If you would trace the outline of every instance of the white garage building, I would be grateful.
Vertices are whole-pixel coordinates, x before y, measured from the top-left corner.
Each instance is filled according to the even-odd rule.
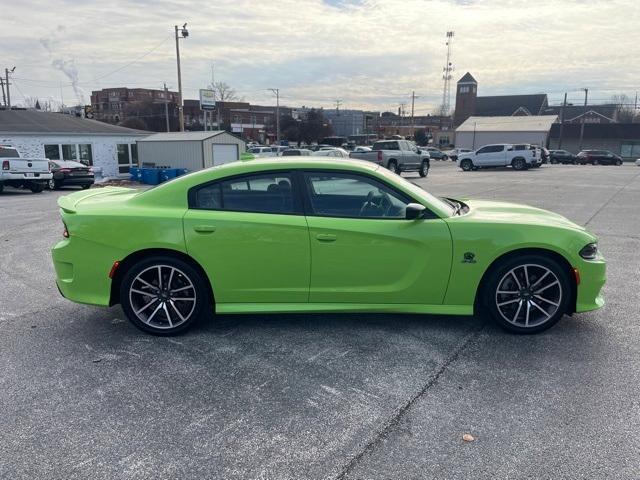
[[[93,167],[97,176],[112,178],[127,175],[130,167],[138,163],[136,147],[136,140],[147,136],[149,132],[131,129],[66,114],[31,110],[1,110],[0,115],[0,144],[13,145],[23,157],[48,158],[52,160],[70,160],[79,161]]]
[[[246,149],[246,144],[242,139],[224,131],[204,131],[202,132],[171,132],[154,134],[142,139],[138,140],[138,148],[140,166],[150,165],[163,166],[174,168],[183,168],[193,171],[239,160],[241,155]]]
[[[557,120],[557,115],[536,116],[535,115],[520,116],[470,117],[455,130],[455,148],[466,148],[475,150],[485,145],[505,143],[512,144],[532,144],[546,146],[552,124]]]

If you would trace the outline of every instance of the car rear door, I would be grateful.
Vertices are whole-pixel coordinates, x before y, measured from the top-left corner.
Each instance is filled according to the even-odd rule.
[[[367,175],[336,171],[305,171],[307,221],[309,226],[312,264],[309,303],[408,304],[441,304],[446,290],[451,266],[452,244],[449,230],[445,222],[438,218],[415,220],[405,220],[406,205],[413,200],[381,181]]]
[[[238,176],[202,185],[191,189],[189,193],[189,209],[183,219],[185,240],[188,253],[203,266],[212,282],[216,304],[251,303],[302,303],[308,301],[310,266],[310,251],[308,227],[303,211],[300,197],[293,188],[292,173],[288,171],[279,171]]]

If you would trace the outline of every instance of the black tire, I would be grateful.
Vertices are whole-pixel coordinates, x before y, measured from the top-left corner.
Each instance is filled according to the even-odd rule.
[[[448,161],[449,159],[450,158],[446,155],[443,155],[442,160],[444,161]]]
[[[569,273],[566,268],[552,257],[538,254],[528,254],[508,258],[494,266],[488,274],[479,304],[484,306],[493,320],[503,328],[511,332],[521,334],[530,334],[542,332],[556,324],[568,310],[573,296],[573,288]],[[538,300],[539,296],[532,295],[531,289],[525,288],[525,277],[530,280],[529,286],[545,290],[549,296],[558,295],[554,299],[557,306]],[[498,293],[501,286],[504,292],[505,283],[510,280],[515,286],[515,281],[510,273],[516,268],[515,275],[520,276],[519,285],[523,287],[518,293],[506,294]],[[530,315],[532,321],[534,314],[543,318],[540,322],[526,327],[526,315]],[[544,316],[529,302],[534,302],[550,309]],[[548,275],[542,279],[540,284],[536,287],[536,283],[542,275],[545,269],[549,270],[553,275]],[[527,265],[528,274],[524,274],[523,265]],[[525,311],[522,305],[529,305],[529,312]],[[555,282],[556,279],[558,285],[546,286]],[[514,286],[508,288],[515,288],[514,293],[519,288]],[[516,319],[511,322],[506,318]]]
[[[513,169],[519,171],[525,170],[527,167],[525,160],[522,158],[514,158],[511,164]]]
[[[45,184],[43,183],[32,183],[29,185],[29,189],[34,193],[40,193],[44,190],[45,186]]]
[[[51,190],[56,190],[60,188],[60,186],[58,182],[52,178],[53,179],[48,180],[47,183],[47,188]]]
[[[419,172],[420,177],[426,177],[428,174],[430,166],[428,161],[427,160],[423,160],[420,167]]]
[[[83,185],[81,186],[82,190],[85,190],[90,188],[92,186],[89,184],[85,185]]]
[[[1,181],[0,183],[0,193],[2,193],[4,188],[4,185]]]
[[[120,291],[120,303],[125,314],[134,326],[143,331],[154,335],[163,336],[175,335],[188,329],[194,325],[212,305],[205,278],[190,264],[180,259],[168,256],[153,256],[142,260],[132,266],[125,272],[121,282]],[[156,287],[159,282],[153,282],[153,278],[158,278],[157,269],[159,265],[163,282],[168,282],[172,267],[175,273],[171,279],[171,285],[189,285],[193,287],[180,291],[181,295],[170,296],[168,292],[169,288],[165,287],[163,292],[152,291],[135,279],[140,275],[150,274],[146,279]],[[145,313],[141,316],[147,315],[148,324],[137,314],[136,309],[140,314],[140,304],[145,305],[149,302],[153,302],[155,297],[155,303],[149,303],[148,311],[157,310],[158,317]],[[130,296],[131,288],[139,289],[144,288],[151,294],[147,296],[142,296],[132,292],[137,298]],[[161,304],[165,298],[164,305],[172,317],[180,323],[172,327],[167,320],[167,314]],[[182,321],[171,304],[171,299],[175,300],[173,304],[181,307],[186,320]],[[193,293],[194,295],[193,309],[189,310],[191,305],[189,300],[178,300]]]
[[[550,162],[552,164],[557,164],[558,162],[557,160],[553,159],[551,159]]]
[[[399,175],[401,174],[401,171],[398,165],[396,160],[391,160],[388,162],[387,169]]]
[[[623,160],[618,159],[615,161],[615,165],[617,166],[621,166],[623,162],[621,161]]]
[[[463,159],[460,163],[460,168],[464,171],[470,171],[474,168],[473,163],[470,159]]]

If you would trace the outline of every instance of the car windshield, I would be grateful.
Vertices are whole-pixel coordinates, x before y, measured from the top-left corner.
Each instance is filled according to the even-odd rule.
[[[394,182],[400,184],[414,195],[428,204],[435,207],[451,216],[455,215],[456,207],[449,202],[434,196],[417,185],[384,168],[379,168],[377,171]]]

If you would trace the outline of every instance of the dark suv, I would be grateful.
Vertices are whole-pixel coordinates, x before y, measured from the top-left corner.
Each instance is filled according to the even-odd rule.
[[[623,161],[621,157],[609,151],[599,150],[584,150],[577,154],[577,159],[578,163],[583,164],[590,164],[597,165],[595,164],[610,165],[622,165]]]
[[[578,161],[577,156],[565,150],[550,150],[550,163],[555,164],[559,163],[568,164],[576,164]]]

